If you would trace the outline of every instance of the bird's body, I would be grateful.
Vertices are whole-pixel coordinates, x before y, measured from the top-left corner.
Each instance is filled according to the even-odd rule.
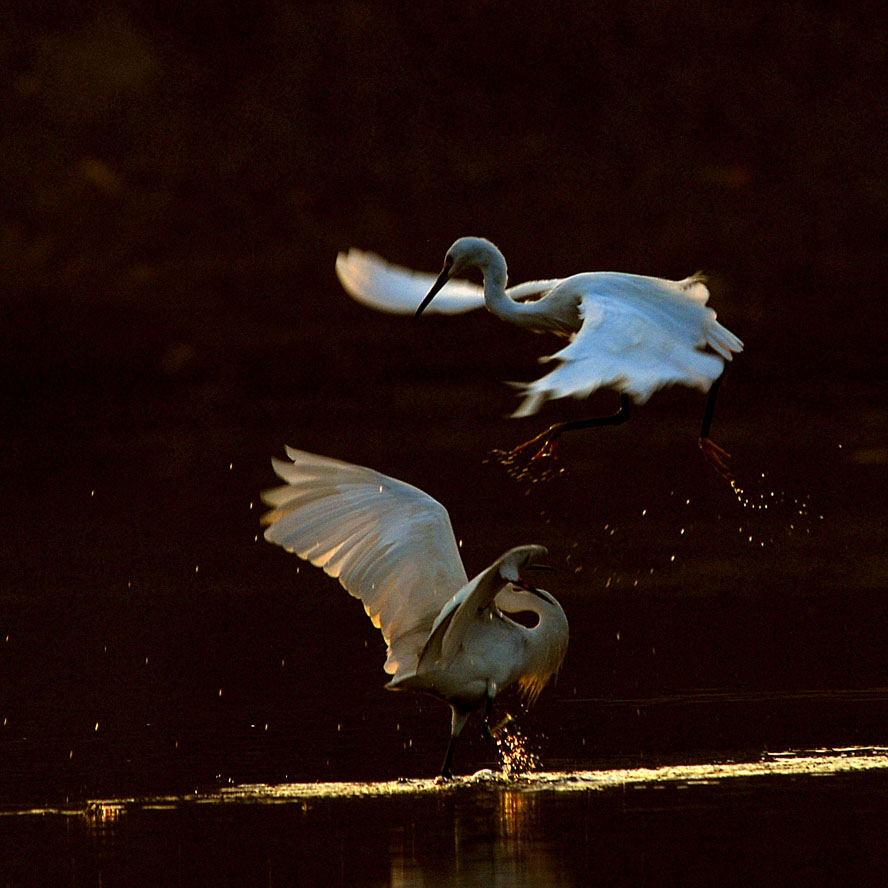
[[[546,551],[540,546],[523,546],[510,550],[469,582],[446,510],[436,500],[416,488],[366,468],[288,448],[289,461],[273,460],[275,471],[287,484],[262,494],[271,509],[263,517],[266,538],[318,566],[360,600],[389,647],[384,669],[393,676],[387,687],[428,692],[446,701],[452,709],[451,741],[441,774],[448,777],[454,744],[471,711],[485,706],[487,715],[497,694],[515,683],[532,700],[559,668],[567,648],[568,626],[563,610],[552,596],[527,584],[520,574]],[[516,611],[533,611],[539,619],[532,629],[508,617]]]
[[[561,279],[530,282],[507,289],[507,267],[501,252],[484,238],[465,237],[457,240],[446,254],[444,268],[437,278],[390,265],[375,255],[353,250],[338,255],[336,269],[342,285],[356,300],[388,312],[418,314],[435,308],[444,313],[455,313],[485,306],[497,317],[535,332],[548,332],[571,339],[564,348],[542,361],[558,362],[548,374],[532,382],[515,384],[525,399],[512,416],[521,417],[536,413],[547,400],[568,397],[583,398],[602,387],[612,387],[641,405],[659,388],[678,383],[709,392],[724,371],[724,364],[744,347],[740,339],[716,321],[716,312],[706,305],[709,295],[704,278],[697,274],[679,281],[615,272],[588,272]],[[450,282],[454,275],[473,266],[483,274],[483,288],[462,280]],[[712,409],[710,405],[704,425],[707,432]]]

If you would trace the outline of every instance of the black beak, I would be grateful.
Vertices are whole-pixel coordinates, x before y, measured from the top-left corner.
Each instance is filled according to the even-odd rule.
[[[449,280],[452,267],[452,263],[448,263],[443,268],[430,290],[416,310],[414,316],[416,319],[420,316],[431,301]]]
[[[548,594],[540,590],[528,583],[523,579],[519,579],[518,581],[511,584],[533,594],[542,600],[550,604],[553,603]],[[526,567],[537,567],[547,569],[542,565],[529,565]]]

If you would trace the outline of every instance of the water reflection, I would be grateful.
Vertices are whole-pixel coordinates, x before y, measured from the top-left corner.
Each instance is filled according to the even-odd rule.
[[[573,884],[552,849],[551,844],[544,841],[540,831],[540,799],[538,795],[515,790],[494,793],[468,804],[457,803],[452,811],[450,843],[439,847],[417,840],[415,822],[409,831],[396,829],[391,848],[391,885],[396,888],[444,884],[459,886],[477,885],[500,886],[549,885],[553,886]]]
[[[88,830],[98,838],[108,838],[112,837],[128,811],[127,803],[123,802],[97,801],[89,804],[83,814],[83,821],[86,825]]]
[[[42,884],[87,886],[226,885],[373,886],[533,886],[675,884],[773,884],[775,868],[792,863],[793,884],[819,883],[824,870],[842,871],[845,884],[876,883],[880,861],[872,853],[888,841],[883,813],[888,796],[888,757],[883,749],[855,750],[827,756],[788,756],[742,765],[713,765],[612,772],[539,773],[516,781],[475,778],[442,787],[430,780],[371,784],[303,784],[273,787],[240,787],[210,795],[94,802],[79,811],[55,809],[0,813],[0,865],[4,884]]]

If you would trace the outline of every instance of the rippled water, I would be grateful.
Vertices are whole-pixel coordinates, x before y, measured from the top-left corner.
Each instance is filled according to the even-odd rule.
[[[881,750],[845,750],[840,754],[777,757],[766,762],[597,772],[542,773],[511,780],[485,772],[441,786],[429,780],[240,787],[202,795],[95,801],[83,808],[7,812],[0,817],[6,884],[111,885],[205,884],[414,886],[435,885],[569,886],[585,884],[872,884],[888,871],[884,855],[872,855],[888,838],[883,811],[888,795],[888,757]],[[43,853],[36,857],[27,850],[39,846]]]

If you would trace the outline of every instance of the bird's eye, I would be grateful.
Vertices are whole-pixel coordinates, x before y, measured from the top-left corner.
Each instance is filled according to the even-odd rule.
[[[446,254],[444,262],[444,266],[446,267],[453,266],[454,262],[453,256],[450,254]]]

